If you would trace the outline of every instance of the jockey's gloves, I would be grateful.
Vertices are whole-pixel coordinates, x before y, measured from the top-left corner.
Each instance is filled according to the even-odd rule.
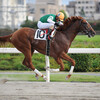
[[[55,25],[58,26],[59,26],[59,22],[55,22]]]
[[[59,25],[63,25],[63,22],[59,21]]]

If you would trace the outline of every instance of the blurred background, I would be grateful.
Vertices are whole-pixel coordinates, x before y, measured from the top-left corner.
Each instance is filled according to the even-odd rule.
[[[100,0],[0,0],[0,29],[10,29],[14,31],[16,29],[20,29],[18,28],[26,26],[30,27],[37,28],[36,23],[39,19],[42,16],[46,14],[51,14],[49,13],[55,14],[59,11],[61,11],[65,13],[66,14],[66,18],[72,16],[81,16],[88,20],[97,31],[99,30],[100,22]]]

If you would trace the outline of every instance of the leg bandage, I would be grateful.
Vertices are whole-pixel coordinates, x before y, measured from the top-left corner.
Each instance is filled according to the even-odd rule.
[[[36,69],[33,71],[40,76],[42,77],[43,75],[41,72]]]
[[[72,75],[74,68],[74,66],[71,66],[71,68],[69,72],[69,75]]]

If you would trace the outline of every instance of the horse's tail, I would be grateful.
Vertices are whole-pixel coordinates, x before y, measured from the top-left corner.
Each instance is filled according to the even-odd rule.
[[[0,44],[5,44],[7,42],[11,42],[11,40],[12,34],[5,36],[0,36]]]

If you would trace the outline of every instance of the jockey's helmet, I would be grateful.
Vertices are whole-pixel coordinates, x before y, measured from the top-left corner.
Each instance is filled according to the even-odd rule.
[[[63,21],[64,19],[64,14],[61,12],[59,12],[55,15],[60,19],[58,20]]]

